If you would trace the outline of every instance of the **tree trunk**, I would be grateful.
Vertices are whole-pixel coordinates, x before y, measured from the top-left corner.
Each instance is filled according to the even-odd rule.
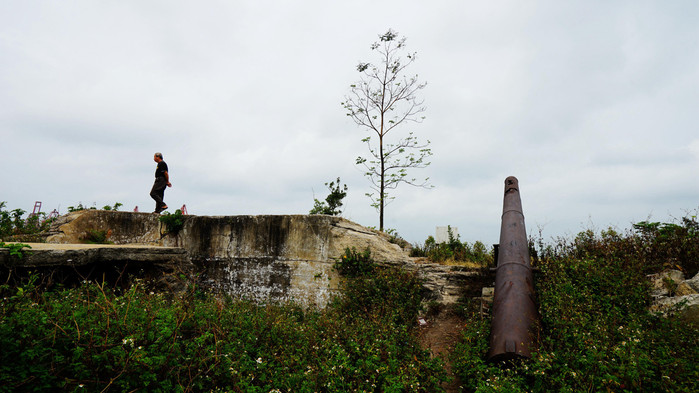
[[[383,139],[381,135],[379,139],[380,161],[381,166],[380,177],[380,196],[379,194],[380,202],[380,219],[379,229],[382,233],[384,229],[384,213],[385,201],[384,197],[385,195],[385,164],[383,152]],[[382,126],[383,129],[383,123]]]

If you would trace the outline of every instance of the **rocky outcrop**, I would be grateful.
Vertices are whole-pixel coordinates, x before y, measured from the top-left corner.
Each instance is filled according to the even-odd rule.
[[[699,324],[699,273],[690,279],[686,280],[683,272],[676,270],[666,270],[666,271],[648,276],[652,286],[652,295],[654,299],[650,309],[651,311],[665,315],[675,314],[689,322]]]

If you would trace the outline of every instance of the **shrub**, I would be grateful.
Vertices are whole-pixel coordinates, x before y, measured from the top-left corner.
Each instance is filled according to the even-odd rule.
[[[82,237],[82,241],[89,244],[111,244],[112,242],[108,240],[111,234],[111,230],[104,230],[88,229]]]
[[[371,253],[369,248],[367,248],[362,252],[358,252],[355,247],[350,248],[346,248],[344,253],[339,260],[335,263],[334,267],[342,276],[352,277],[363,276],[374,271],[375,265],[371,257]]]
[[[479,266],[487,266],[493,264],[493,254],[489,252],[487,247],[481,241],[476,241],[472,245],[467,242],[461,242],[458,235],[454,236],[450,226],[447,227],[449,238],[447,242],[441,243],[436,243],[434,237],[430,236],[426,239],[422,247],[415,243],[411,252],[411,256],[416,257],[426,257],[431,261],[437,263],[470,263]]]
[[[166,212],[159,217],[159,221],[165,224],[168,233],[176,234],[184,227],[185,217],[180,209],[177,209],[174,214]]]
[[[324,184],[330,192],[324,201],[319,201],[318,199],[314,199],[314,206],[308,213],[312,215],[317,214],[334,215],[332,216],[341,215],[341,208],[343,204],[342,200],[346,197],[348,188],[346,184],[341,187],[340,179],[338,176],[336,183],[332,181]]]
[[[31,248],[31,246],[27,244],[19,243],[12,243],[8,244],[4,242],[0,242],[0,248],[5,248],[9,249],[9,254],[16,257],[22,259],[27,251],[23,248]]]
[[[20,288],[0,287],[0,358],[0,392],[21,391],[131,391],[153,392],[178,391],[287,392],[380,391],[391,392],[441,392],[440,383],[446,379],[443,365],[420,347],[415,332],[415,311],[419,304],[418,280],[414,275],[392,269],[376,269],[356,278],[346,278],[341,295],[323,310],[305,309],[293,303],[259,305],[207,293],[193,285],[177,296],[147,292],[139,282],[119,295],[104,285],[87,282],[77,288],[46,291],[37,288],[32,277]]]

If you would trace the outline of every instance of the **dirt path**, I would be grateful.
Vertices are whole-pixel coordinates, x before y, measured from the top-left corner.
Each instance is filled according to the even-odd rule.
[[[420,328],[420,341],[424,349],[430,350],[433,356],[441,358],[444,362],[447,373],[453,380],[449,383],[444,384],[443,387],[447,393],[455,393],[460,392],[459,381],[453,373],[449,357],[455,345],[459,338],[464,322],[462,319],[448,313],[441,313],[440,315],[430,318],[426,318],[427,325]]]

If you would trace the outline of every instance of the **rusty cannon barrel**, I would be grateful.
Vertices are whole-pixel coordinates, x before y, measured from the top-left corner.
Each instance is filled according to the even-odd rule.
[[[495,288],[492,312],[490,347],[487,360],[497,361],[531,357],[531,352],[535,347],[535,335],[538,319],[534,296],[533,277],[518,182],[515,177],[511,176],[505,180],[504,202],[496,270]]]

